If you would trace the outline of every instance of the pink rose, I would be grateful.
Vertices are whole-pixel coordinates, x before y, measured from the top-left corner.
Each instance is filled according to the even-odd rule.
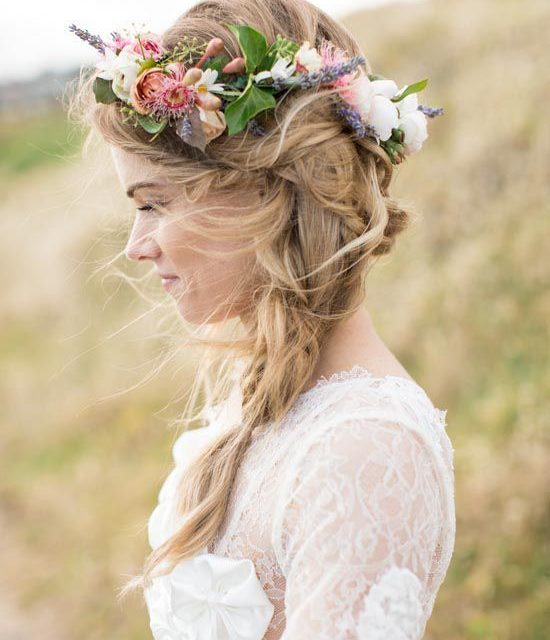
[[[160,42],[159,36],[151,32],[147,32],[139,35],[139,42],[137,38],[131,43],[130,47],[131,51],[145,58],[145,59],[150,58],[157,60],[164,55],[165,51]]]
[[[167,76],[157,67],[147,69],[137,77],[130,90],[130,98],[133,106],[138,113],[145,115],[151,112],[150,104],[156,97],[159,92],[163,90],[166,84]]]

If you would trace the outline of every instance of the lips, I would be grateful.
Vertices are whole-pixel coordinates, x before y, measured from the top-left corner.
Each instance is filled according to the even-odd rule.
[[[171,276],[173,277],[162,277],[162,286],[165,290],[169,291],[171,288],[176,286],[180,279],[176,276]]]

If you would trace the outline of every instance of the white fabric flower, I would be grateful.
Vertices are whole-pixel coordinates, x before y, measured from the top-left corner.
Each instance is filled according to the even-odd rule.
[[[417,576],[410,569],[393,566],[384,573],[380,579],[371,588],[364,600],[363,606],[358,623],[358,637],[365,640],[417,640],[422,632],[423,618],[423,611],[420,599],[422,586]]]
[[[278,58],[270,70],[262,71],[255,75],[254,79],[256,83],[264,79],[271,77],[275,80],[284,80],[291,76],[295,72],[296,65],[292,63],[292,59],[282,57]]]
[[[419,151],[428,136],[427,127],[427,118],[425,114],[418,110],[418,97],[417,93],[407,95],[404,99],[396,103],[400,115],[398,127],[404,131],[404,145],[407,154]],[[406,89],[406,85],[400,92]]]
[[[209,92],[214,93],[224,91],[224,84],[220,83],[215,83],[218,75],[218,71],[214,69],[204,69],[201,78],[193,84],[196,87],[203,85],[206,87]]]
[[[314,47],[310,47],[310,41],[305,41],[296,53],[293,61],[300,64],[306,68],[308,72],[316,72],[320,70],[323,65],[323,58]]]
[[[126,102],[130,102],[130,89],[133,83],[136,79],[140,68],[139,56],[126,47],[121,50],[118,55],[111,49],[106,47],[105,52],[96,64],[96,68],[102,73],[97,74],[101,79],[112,80],[112,90],[120,99]]]
[[[238,560],[204,552],[179,563],[169,574],[155,577],[152,584],[144,593],[150,617],[150,627],[155,640],[259,640],[263,638],[274,612],[274,607],[263,589],[250,559]]]

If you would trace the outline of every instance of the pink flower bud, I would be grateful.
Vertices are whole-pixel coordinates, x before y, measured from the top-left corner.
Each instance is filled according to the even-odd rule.
[[[193,84],[200,80],[203,74],[201,70],[195,67],[194,67],[187,70],[183,78],[182,83],[183,85],[188,86]]]
[[[203,92],[199,90],[199,91],[196,97],[196,102],[206,111],[215,111],[220,109],[221,105],[221,99],[218,97],[208,92]]]
[[[243,73],[245,70],[245,61],[243,57],[237,57],[228,63],[223,67],[222,72],[230,74],[234,73],[237,74]]]
[[[224,47],[224,41],[220,38],[212,38],[208,44],[204,55],[207,57],[215,57],[223,51]]]

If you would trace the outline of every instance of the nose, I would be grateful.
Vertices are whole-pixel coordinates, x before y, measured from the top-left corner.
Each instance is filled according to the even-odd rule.
[[[134,224],[125,248],[125,255],[127,259],[137,261],[145,259],[156,259],[161,253],[161,248],[155,240],[152,232],[146,225],[140,224],[136,221]]]

